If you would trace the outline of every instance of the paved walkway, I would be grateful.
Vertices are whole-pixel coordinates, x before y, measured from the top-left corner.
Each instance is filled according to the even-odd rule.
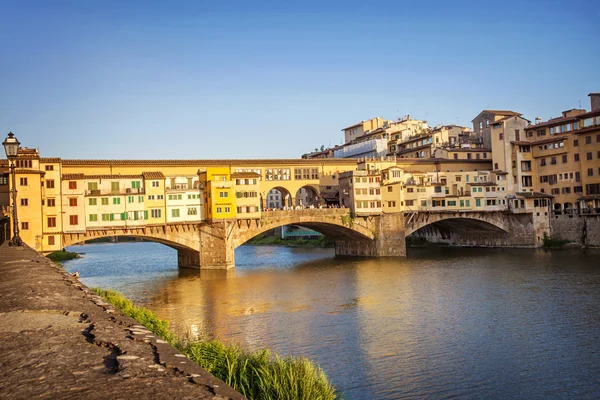
[[[0,248],[0,399],[28,399],[33,398],[56,399],[245,399],[241,395],[190,361],[130,318],[122,315],[62,268],[28,248],[13,248],[3,244]]]

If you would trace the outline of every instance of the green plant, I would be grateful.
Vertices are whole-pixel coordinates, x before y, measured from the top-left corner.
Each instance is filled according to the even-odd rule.
[[[80,258],[80,255],[76,253],[72,252],[64,251],[55,251],[46,257],[53,261],[60,263],[60,262]]]
[[[354,222],[354,218],[349,214],[347,215],[341,216],[341,220],[342,224],[351,228],[352,227]]]
[[[199,365],[240,392],[251,400],[258,399],[262,400],[273,399],[329,400],[337,397],[335,389],[319,366],[302,357],[282,357],[272,354],[267,350],[249,351],[236,344],[226,344],[217,340],[182,340],[169,330],[169,321],[160,319],[148,309],[137,306],[116,291],[94,288],[95,292],[103,297],[117,308],[172,345]]]
[[[544,234],[543,243],[543,247],[549,249],[556,249],[561,248],[566,244],[570,242],[569,240],[561,239],[555,239],[549,236],[545,233]]]

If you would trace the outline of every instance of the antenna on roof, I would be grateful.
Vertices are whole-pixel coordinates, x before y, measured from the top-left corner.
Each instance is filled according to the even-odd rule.
[[[535,118],[535,123],[536,125],[540,123],[541,123],[542,119],[539,115],[538,117]]]
[[[578,108],[581,109],[581,100],[578,100]]]

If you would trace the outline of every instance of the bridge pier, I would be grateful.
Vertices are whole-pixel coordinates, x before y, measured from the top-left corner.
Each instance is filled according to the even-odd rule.
[[[231,221],[220,221],[209,223],[201,226],[200,230],[199,269],[228,269],[235,267],[235,260],[233,240],[233,230],[235,226],[235,222]]]
[[[406,247],[404,221],[404,217],[402,213],[392,213],[367,218],[375,218],[376,232],[376,236],[374,240],[335,240],[335,251],[336,255],[347,256],[387,257],[406,257]]]

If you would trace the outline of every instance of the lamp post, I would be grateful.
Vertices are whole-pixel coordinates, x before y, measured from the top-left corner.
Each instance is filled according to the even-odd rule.
[[[17,213],[16,192],[17,194],[16,185],[16,176],[15,167],[18,150],[20,143],[11,131],[9,133],[3,144],[8,161],[9,161],[12,178],[12,198],[13,236],[9,243],[12,246],[22,246],[23,242],[19,236],[19,231]]]

